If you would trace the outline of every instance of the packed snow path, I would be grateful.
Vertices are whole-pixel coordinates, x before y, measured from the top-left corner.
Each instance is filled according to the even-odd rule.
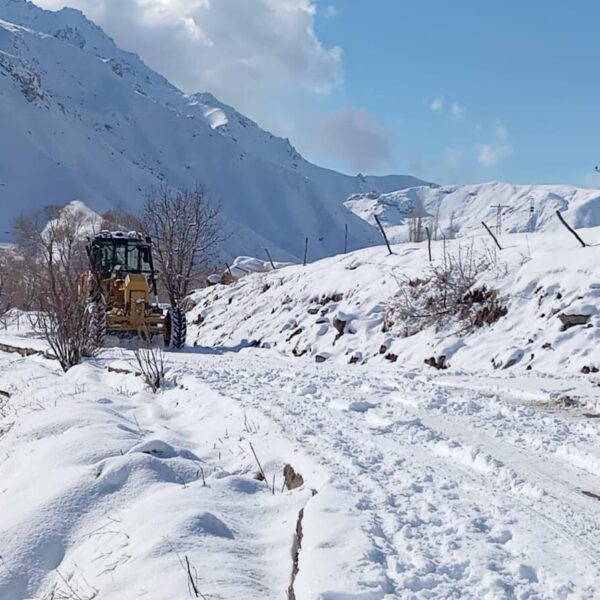
[[[304,506],[302,545],[294,588],[296,600],[373,600],[397,598],[595,598],[600,561],[600,455],[600,421],[583,415],[595,412],[596,387],[581,377],[476,375],[311,363],[256,349],[168,354],[169,388],[155,396],[143,392],[139,378],[106,370],[133,364],[129,354],[115,349],[64,376],[44,359],[0,355],[0,389],[12,389],[14,404],[24,401],[17,389],[27,377],[26,393],[29,404],[1,421],[15,423],[0,439],[0,537],[1,543],[0,598],[43,598],[51,582],[68,571],[80,575],[79,594],[86,599],[83,587],[98,591],[97,598],[151,598],[189,598],[184,573],[176,557],[186,555],[197,568],[200,591],[208,598],[284,598],[292,569],[291,548],[298,512]],[[92,500],[45,502],[44,465],[32,461],[34,443],[42,443],[54,462],[60,464],[52,446],[86,409],[86,417],[77,426],[91,448],[101,435],[107,456],[98,447],[84,458],[101,480],[108,471],[113,488],[127,488],[123,480],[146,476],[125,493],[102,489],[111,499],[107,505],[98,491]],[[51,559],[36,533],[18,525],[32,515],[69,520],[60,557]],[[160,469],[137,472],[126,462],[136,451],[169,456],[176,476],[163,477]],[[289,461],[306,479],[302,489],[281,493],[281,468]],[[276,495],[251,478],[257,469],[247,443],[251,441],[269,478],[276,473]],[[128,427],[130,450],[114,452],[110,418],[122,432]],[[23,422],[49,419],[52,425],[27,437]],[[207,487],[184,461],[192,455],[207,472]],[[72,486],[74,476],[65,454],[65,488]],[[582,407],[562,408],[558,400],[568,396]],[[121,531],[99,538],[89,535],[98,528]],[[195,528],[181,526],[182,513],[193,516]],[[106,411],[106,422],[95,423],[92,411]],[[74,403],[67,414],[58,410],[67,397]],[[54,481],[52,496],[61,499],[60,480]],[[14,474],[16,465],[27,464],[27,474]],[[42,560],[33,553],[46,552]]]
[[[522,400],[543,399],[573,390],[574,384],[530,378],[497,392],[486,377],[467,379],[458,389],[454,380],[413,373],[400,375],[391,370],[379,371],[308,365],[291,360],[274,361],[272,356],[224,354],[200,366],[196,373],[234,399],[263,413],[268,421],[276,422],[301,451],[327,470],[333,490],[327,493],[332,505],[314,500],[322,513],[341,511],[330,538],[324,528],[332,522],[317,513],[312,527],[310,505],[306,512],[306,530],[296,588],[302,598],[318,598],[321,591],[342,589],[352,597],[474,597],[567,597],[575,590],[582,597],[594,597],[600,559],[598,522],[600,503],[581,492],[600,489],[596,447],[598,424],[587,421],[572,421],[564,415],[551,415],[527,406]],[[352,548],[335,534],[346,529],[361,533],[362,545]]]

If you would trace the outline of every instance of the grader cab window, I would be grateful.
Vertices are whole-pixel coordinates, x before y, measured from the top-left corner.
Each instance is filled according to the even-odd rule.
[[[92,250],[92,260],[96,267],[100,271],[102,278],[108,278],[117,270],[123,273],[137,273],[152,274],[152,268],[149,247],[137,241],[125,240],[107,240],[96,244]]]

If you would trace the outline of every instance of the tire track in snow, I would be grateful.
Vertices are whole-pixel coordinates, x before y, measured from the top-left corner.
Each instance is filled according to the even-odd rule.
[[[458,517],[465,509],[472,514],[481,514],[480,523],[492,522],[492,529],[508,531],[515,518],[523,524],[532,518],[536,523],[536,534],[545,529],[547,542],[558,535],[583,552],[595,567],[599,559],[588,544],[582,544],[562,525],[531,506],[539,490],[534,490],[533,498],[505,489],[506,483],[517,476],[518,471],[496,458],[493,447],[486,447],[487,453],[474,449],[483,459],[482,469],[473,469],[474,464],[458,465],[454,455],[444,456],[438,444],[453,444],[457,452],[474,450],[454,434],[449,436],[431,426],[434,416],[426,423],[408,408],[396,406],[384,399],[392,393],[416,393],[433,398],[440,389],[433,385],[424,385],[419,389],[398,378],[391,384],[371,385],[372,377],[361,371],[354,377],[343,370],[313,369],[282,361],[281,369],[274,369],[258,358],[237,360],[221,357],[209,378],[209,383],[239,401],[252,406],[277,423],[300,443],[303,451],[327,464],[334,485],[345,493],[357,495],[359,507],[369,515],[365,526],[374,548],[374,559],[385,563],[384,593],[395,595],[409,589],[414,593],[444,584],[452,592],[451,576],[426,579],[417,569],[411,585],[410,577],[398,575],[398,570],[406,569],[405,558],[398,540],[398,533],[411,519],[397,520],[404,510],[398,506],[398,497],[409,502],[424,488],[439,508],[448,503],[441,521],[446,524],[456,518],[463,528],[468,526],[468,519]],[[505,574],[511,585],[535,594],[538,575],[526,563],[529,556],[515,548],[510,554],[505,547],[510,545],[492,532],[488,537],[505,551],[504,564],[518,563],[516,575]],[[454,560],[454,576],[456,590],[469,581],[476,584],[477,574],[470,575],[464,561]],[[463,499],[466,484],[476,491],[478,503]],[[430,535],[419,551],[424,555],[433,555]],[[294,381],[315,381],[306,393]],[[380,426],[368,426],[364,421],[380,418]],[[552,582],[557,590],[568,588],[569,583]],[[544,478],[539,475],[533,485],[543,488]],[[411,486],[413,495],[395,493]],[[457,535],[451,531],[446,537],[449,545]],[[496,477],[498,469],[504,468],[508,474]],[[488,554],[495,557],[500,549],[495,547]],[[351,481],[352,485],[338,483],[345,480]],[[340,380],[348,386],[341,390]],[[502,503],[511,508],[503,511]],[[486,512],[486,504],[494,509]]]

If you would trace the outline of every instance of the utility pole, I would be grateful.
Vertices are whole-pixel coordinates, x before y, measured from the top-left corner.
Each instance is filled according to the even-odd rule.
[[[495,208],[497,212],[496,213],[496,232],[498,235],[501,234],[502,230],[502,210],[505,208],[510,208],[510,206],[508,205],[503,205],[500,204],[496,205],[492,205],[492,208]]]
[[[533,232],[534,228],[534,210],[535,212],[534,203],[534,199],[531,195],[529,198],[530,201],[529,214],[528,226],[527,227],[528,232]]]
[[[347,254],[348,246],[348,226],[349,225],[345,224],[345,228],[344,247],[344,254]]]

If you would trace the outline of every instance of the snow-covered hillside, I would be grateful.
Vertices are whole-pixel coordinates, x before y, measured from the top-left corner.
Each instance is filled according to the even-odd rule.
[[[501,206],[501,232],[549,231],[562,227],[556,217],[555,210],[560,210],[575,228],[600,226],[600,190],[582,189],[565,185],[518,185],[494,182],[481,184],[434,187],[424,186],[384,194],[370,193],[353,195],[345,205],[362,218],[376,226],[375,215],[379,216],[391,241],[397,243],[408,240],[408,219],[411,214],[422,214],[424,227],[437,219],[439,224],[438,235],[462,235],[481,230],[482,220],[495,230],[498,212],[497,205]]]
[[[456,257],[460,251],[465,258],[462,268],[468,267],[468,254],[484,257],[489,267],[477,277],[476,285],[496,289],[508,313],[492,325],[483,327],[468,335],[463,335],[460,324],[453,322],[439,331],[431,327],[405,338],[402,323],[384,327],[387,312],[394,298],[411,289],[406,281],[426,278],[430,268],[426,243],[396,245],[392,257],[384,247],[371,248],[322,260],[307,266],[291,266],[273,272],[248,275],[233,285],[220,285],[197,292],[193,297],[196,306],[189,317],[193,323],[191,340],[200,346],[234,348],[254,344],[272,348],[286,355],[294,354],[305,359],[364,364],[393,362],[400,367],[422,368],[426,358],[445,356],[451,367],[472,370],[509,369],[513,371],[578,372],[583,368],[600,369],[600,266],[598,251],[600,228],[580,230],[584,239],[595,246],[584,248],[565,230],[550,233],[520,234],[499,236],[506,249],[497,252],[489,236],[432,242],[433,267],[444,263],[444,248],[448,257]],[[559,315],[582,315],[588,317],[586,323],[565,329]]]
[[[135,55],[121,51],[101,29],[72,8],[49,13],[25,0],[0,0],[0,202],[3,208],[0,239],[6,240],[14,218],[21,212],[77,200],[100,212],[115,206],[134,210],[152,186],[164,181],[189,186],[202,182],[215,202],[220,202],[233,232],[226,247],[230,254],[259,254],[267,245],[278,259],[301,256],[306,235],[311,237],[311,255],[318,258],[343,249],[344,225],[349,224],[350,248],[363,247],[378,239],[373,229],[346,209],[342,202],[353,193],[374,190],[386,192],[423,183],[410,176],[352,177],[317,167],[304,160],[286,140],[275,137],[209,94],[185,95],[148,67]]]

